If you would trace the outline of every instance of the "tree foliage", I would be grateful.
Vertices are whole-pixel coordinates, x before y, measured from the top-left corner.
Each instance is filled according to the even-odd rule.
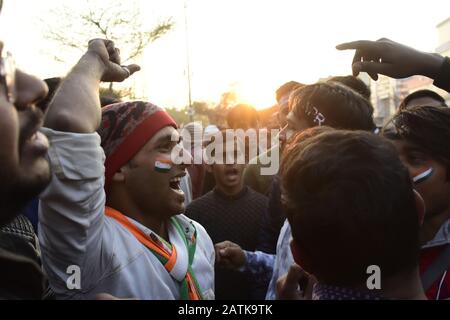
[[[211,123],[213,118],[215,114],[215,110],[212,106],[212,104],[207,102],[201,101],[195,101],[191,104],[194,111],[193,121],[197,121],[202,123],[204,127],[205,127]],[[177,108],[166,108],[167,112],[173,117],[177,124],[181,126],[186,124],[190,122],[190,120],[188,112],[189,108],[187,106],[181,109]]]

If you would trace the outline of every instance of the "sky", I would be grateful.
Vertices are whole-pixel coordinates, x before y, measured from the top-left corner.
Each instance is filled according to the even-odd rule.
[[[187,56],[188,51],[191,71],[191,89],[193,101],[204,101],[219,102],[221,94],[232,89],[237,92],[241,101],[252,104],[258,109],[270,107],[275,102],[275,90],[284,83],[291,80],[307,83],[312,83],[323,77],[350,74],[352,52],[338,52],[334,46],[342,42],[363,39],[374,40],[384,37],[427,51],[434,51],[438,46],[436,25],[450,16],[450,0],[379,0],[370,2],[357,0],[308,0],[135,0],[146,22],[153,26],[161,18],[172,17],[176,25],[172,31],[149,46],[139,61],[143,68],[131,83],[136,86],[137,95],[164,107],[182,107],[188,105]],[[49,52],[60,49],[45,39],[42,20],[57,27],[62,25],[61,17],[54,13],[63,4],[77,10],[82,10],[85,0],[4,0],[4,7],[0,19],[0,37],[15,57],[19,67],[42,78],[65,75],[76,61],[76,56],[70,56],[65,63],[56,62]],[[133,0],[122,0],[124,11]],[[188,47],[186,43],[185,13],[187,18]],[[102,6],[109,4],[110,0],[99,0]],[[80,32],[76,27],[74,33]]]

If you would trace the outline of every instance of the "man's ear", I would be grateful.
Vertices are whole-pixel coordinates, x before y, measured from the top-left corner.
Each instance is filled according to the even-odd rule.
[[[425,203],[423,199],[419,193],[414,189],[413,188],[414,193],[416,208],[418,213],[419,221],[420,226],[424,225],[423,224],[426,212],[426,208]]]
[[[126,177],[126,172],[128,171],[128,167],[126,166],[124,166],[120,168],[120,170],[115,173],[114,172],[113,178],[113,182],[124,182]]]

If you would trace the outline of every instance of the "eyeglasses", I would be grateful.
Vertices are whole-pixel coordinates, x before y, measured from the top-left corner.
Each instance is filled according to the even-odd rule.
[[[0,61],[0,85],[3,86],[8,102],[14,103],[15,99],[15,78],[16,70],[15,61],[11,53],[7,52],[1,56]]]

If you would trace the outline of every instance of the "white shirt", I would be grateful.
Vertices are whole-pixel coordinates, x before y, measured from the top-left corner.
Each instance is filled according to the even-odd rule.
[[[422,249],[434,247],[443,245],[448,244],[450,244],[450,219],[448,219],[440,228],[433,239],[423,246],[422,245]]]
[[[126,229],[113,219],[105,215],[104,170],[105,155],[100,145],[100,137],[97,133],[87,134],[80,134],[54,131],[44,128],[42,130],[50,140],[51,145],[48,155],[52,170],[52,182],[42,195],[39,207],[39,236],[42,253],[43,267],[48,276],[50,284],[58,299],[93,299],[99,293],[108,293],[120,298],[155,299],[180,299],[180,286],[178,281],[168,273],[162,264],[151,251],[142,244]],[[214,299],[214,249],[211,239],[200,224],[192,222],[197,231],[197,246],[192,268],[200,286],[202,295],[207,299]],[[176,247],[178,259],[175,276],[180,277],[187,268],[188,252],[182,238],[173,227],[169,227],[169,238],[172,245]],[[191,220],[183,215],[177,216],[182,224],[190,225]],[[78,267],[80,271],[80,287],[73,289],[77,273]],[[136,225],[146,234],[152,231],[133,220]]]
[[[295,263],[290,247],[290,243],[292,240],[292,232],[288,220],[286,219],[282,228],[277,242],[276,255],[275,259],[273,272],[271,280],[269,284],[266,296],[266,300],[276,300],[276,287],[278,279],[286,274],[289,270],[291,266]]]

